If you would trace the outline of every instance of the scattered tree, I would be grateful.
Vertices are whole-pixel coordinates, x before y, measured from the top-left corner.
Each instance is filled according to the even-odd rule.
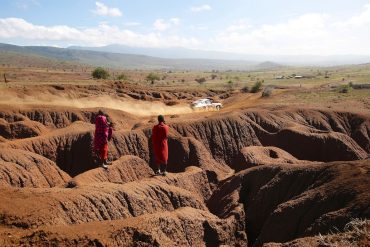
[[[94,70],[92,73],[93,78],[100,79],[105,79],[109,78],[109,72],[103,68],[101,67],[99,67],[95,69]]]
[[[262,88],[263,82],[265,81],[261,80],[257,80],[255,84],[253,86],[251,90],[251,93],[255,93],[259,92]]]
[[[212,74],[211,77],[212,81],[213,80],[218,77],[217,76],[216,74]]]
[[[157,80],[160,80],[160,77],[157,75],[153,73],[151,73],[147,75],[146,79],[149,83],[150,80],[151,84],[155,84],[153,83]]]

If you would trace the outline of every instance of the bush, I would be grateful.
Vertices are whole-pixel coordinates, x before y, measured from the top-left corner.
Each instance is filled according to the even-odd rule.
[[[126,74],[122,73],[119,75],[118,75],[117,79],[120,80],[124,81],[128,80],[128,76]]]
[[[160,77],[157,75],[153,73],[150,73],[146,78],[146,80],[151,82],[151,84],[155,84],[153,83],[157,80],[160,80]]]
[[[250,92],[249,91],[249,87],[248,86],[244,86],[241,90],[241,92],[246,93]]]
[[[93,78],[100,79],[106,79],[110,77],[108,76],[110,76],[108,71],[101,67],[99,67],[95,69],[92,73]]]
[[[206,80],[204,77],[200,77],[202,78],[198,78],[194,80],[200,84],[202,84],[207,81]]]
[[[213,80],[218,77],[217,76],[216,74],[212,74],[211,77],[212,81]]]
[[[267,97],[271,96],[273,91],[273,87],[269,86],[271,87],[267,87],[263,90],[262,95],[262,97]]]
[[[339,88],[339,92],[342,93],[349,93],[351,91],[352,87],[348,84],[344,85],[341,85]]]
[[[228,80],[230,81],[227,81],[227,83],[229,90],[232,90],[234,86],[234,82],[232,80]]]
[[[253,86],[251,90],[251,93],[256,93],[260,91],[262,89],[263,81],[258,80]]]

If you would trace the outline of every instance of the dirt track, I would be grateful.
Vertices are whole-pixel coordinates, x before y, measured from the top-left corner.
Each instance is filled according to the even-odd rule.
[[[224,97],[225,92],[174,92],[121,88],[116,85],[108,90],[93,86],[89,88],[65,87],[61,90],[46,85],[44,90],[61,97],[73,96],[79,98],[83,93],[96,94],[110,95],[112,90],[122,89],[120,101],[132,96],[147,100],[144,104],[159,101],[165,102],[176,101],[174,108],[168,107],[167,121],[170,126],[169,151],[169,174],[165,177],[154,176],[152,168],[151,128],[155,122],[152,115],[133,114],[136,110],[125,112],[120,106],[104,109],[116,126],[113,139],[109,144],[110,158],[113,163],[106,172],[98,166],[91,149],[94,127],[92,123],[98,108],[82,108],[67,106],[18,104],[0,106],[0,117],[0,240],[7,245],[23,243],[48,246],[52,243],[65,246],[85,245],[90,246],[258,246],[271,242],[282,243],[319,234],[327,234],[335,227],[341,229],[353,218],[370,218],[370,192],[370,112],[358,113],[319,108],[285,107],[266,106],[247,108],[248,102],[240,102],[240,95],[231,95],[224,100],[230,104],[219,112],[178,114],[176,107],[198,97]],[[26,95],[33,97],[34,91]],[[26,96],[19,93],[19,99]]]

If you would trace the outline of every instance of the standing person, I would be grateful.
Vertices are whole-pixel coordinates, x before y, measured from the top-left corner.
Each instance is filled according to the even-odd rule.
[[[154,153],[155,159],[155,163],[157,167],[157,169],[155,173],[158,175],[160,174],[164,176],[166,175],[167,164],[168,158],[168,141],[167,143],[169,127],[165,124],[164,116],[160,115],[158,117],[158,124],[153,127],[152,132],[152,142]]]
[[[106,169],[108,168],[107,157],[108,159],[108,142],[111,138],[113,129],[113,125],[108,123],[107,118],[104,113],[100,110],[99,111],[97,116],[95,119],[95,127],[94,144],[94,148],[95,152],[99,155],[101,166]]]

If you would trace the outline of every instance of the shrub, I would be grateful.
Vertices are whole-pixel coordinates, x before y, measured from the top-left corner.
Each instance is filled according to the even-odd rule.
[[[253,86],[251,90],[251,93],[256,93],[260,91],[262,87],[263,83],[263,81],[258,80]]]
[[[200,84],[202,84],[207,81],[206,80],[204,77],[200,77],[202,78],[198,78],[194,80]]]
[[[351,91],[352,87],[348,84],[344,85],[341,85],[339,88],[339,92],[342,93],[349,93]]]
[[[212,81],[213,80],[218,77],[217,76],[216,74],[212,74],[211,77]]]
[[[250,92],[249,91],[249,87],[248,86],[244,86],[241,90],[241,92],[246,93]]]
[[[263,90],[262,95],[262,97],[267,97],[271,96],[273,91],[273,87],[269,86],[270,87],[267,87]]]
[[[234,82],[232,80],[228,80],[230,81],[227,81],[227,83],[229,90],[232,90],[234,85]]]
[[[155,84],[153,83],[157,80],[160,80],[160,77],[157,75],[153,73],[149,73],[151,74],[147,75],[146,80],[151,82],[151,84]]]
[[[103,68],[101,67],[99,67],[95,69],[92,73],[93,78],[100,79],[105,79],[109,78],[109,72]]]

